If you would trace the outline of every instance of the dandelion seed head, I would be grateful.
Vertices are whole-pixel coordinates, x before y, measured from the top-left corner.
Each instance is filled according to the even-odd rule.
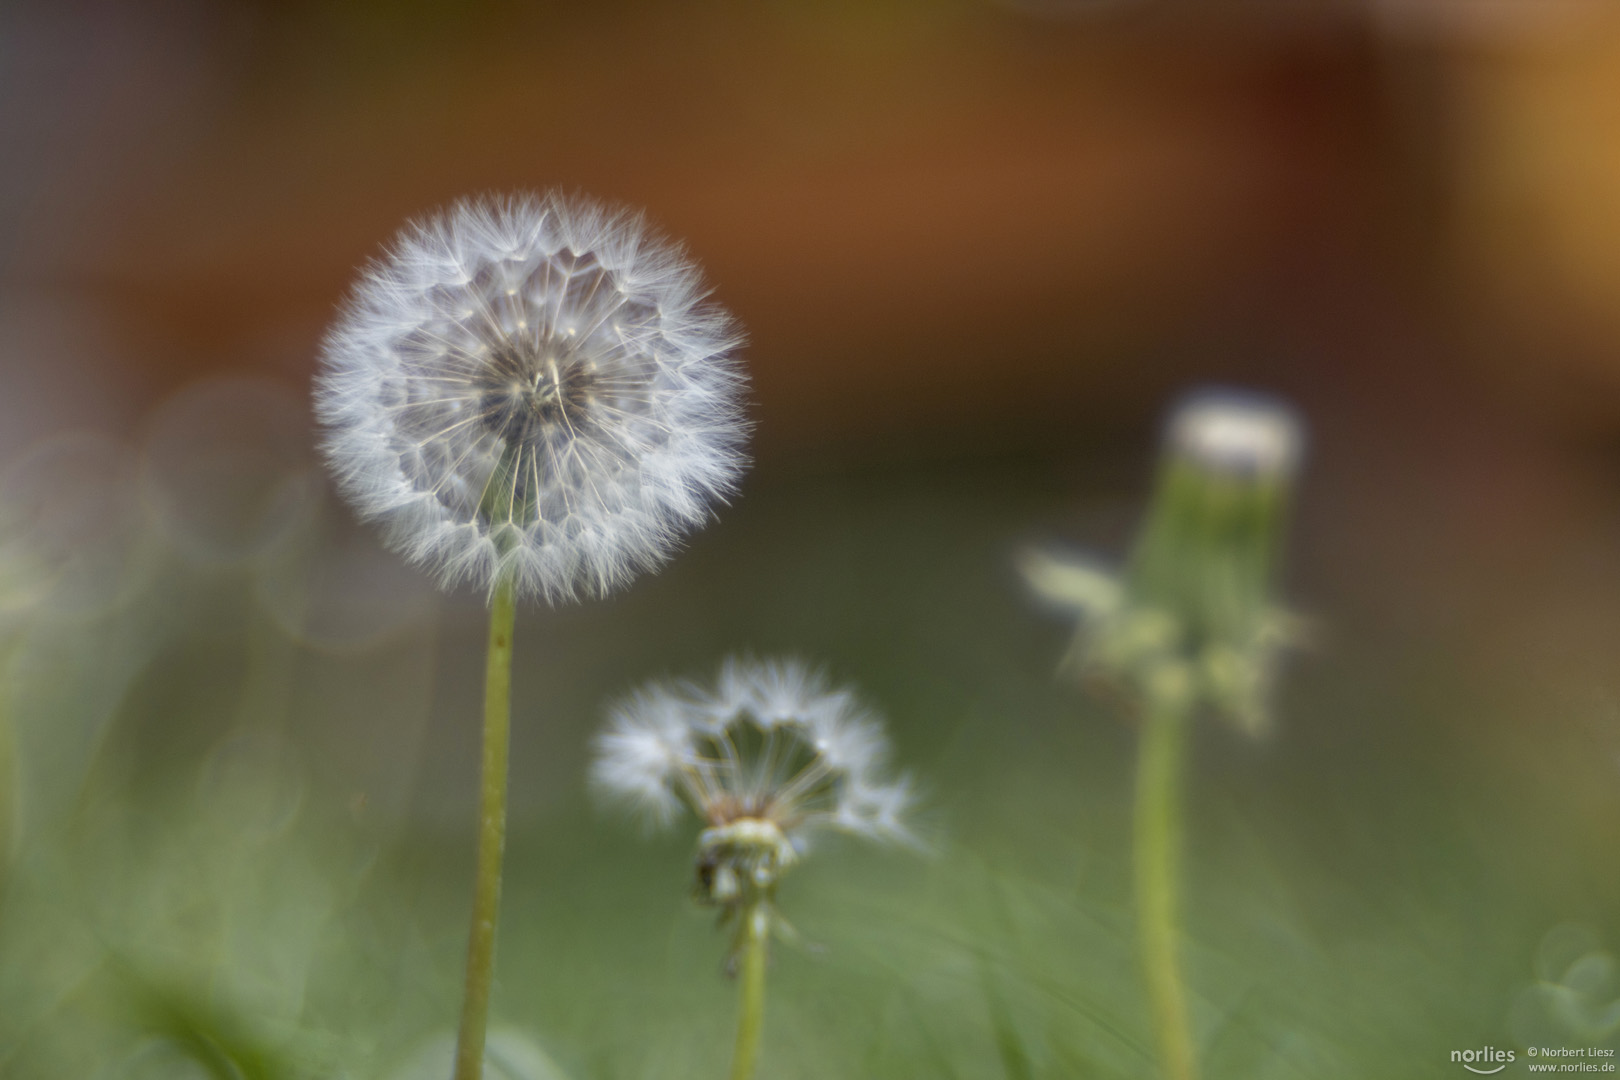
[[[880,841],[912,843],[904,818],[912,802],[909,782],[886,772],[888,745],[880,720],[846,690],[833,687],[823,674],[796,660],[755,661],[731,659],[723,665],[712,690],[694,685],[653,684],[618,704],[596,740],[592,779],[600,793],[644,811],[655,824],[667,824],[675,807],[685,805],[704,823],[698,863],[699,894],[712,903],[730,904],[748,888],[765,889],[804,852],[817,832],[836,829]]]
[[[450,583],[469,581],[489,588],[509,574],[519,592],[556,602],[582,594],[603,595],[657,564],[733,490],[742,468],[746,426],[739,411],[744,375],[731,356],[741,337],[727,314],[706,301],[699,271],[680,249],[651,235],[637,215],[556,195],[465,201],[406,228],[361,279],[324,344],[316,411],[326,430],[325,453],[341,488],[362,515],[382,521],[388,544]]]

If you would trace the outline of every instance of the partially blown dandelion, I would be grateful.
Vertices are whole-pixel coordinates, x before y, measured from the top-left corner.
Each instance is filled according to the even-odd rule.
[[[466,201],[402,231],[386,259],[370,267],[326,341],[316,408],[327,429],[326,453],[344,492],[362,513],[383,522],[390,545],[450,581],[471,581],[491,589],[509,578],[518,592],[554,601],[580,593],[603,594],[665,560],[683,533],[705,520],[712,502],[731,493],[741,470],[744,427],[737,408],[742,376],[729,355],[740,339],[730,317],[706,302],[698,269],[676,248],[649,236],[638,216],[548,194],[542,198]]]
[[[552,195],[464,201],[402,230],[385,258],[369,267],[325,342],[315,408],[326,429],[324,448],[340,487],[363,516],[381,521],[389,545],[436,572],[444,583],[471,582],[487,590],[492,602],[486,681],[478,864],[455,1078],[481,1077],[504,844],[512,632],[518,595],[560,600],[605,594],[667,558],[685,532],[705,521],[713,502],[730,494],[743,466],[742,374],[729,354],[740,338],[730,317],[706,302],[699,272],[678,248],[651,236],[635,214]]]
[[[731,660],[724,664],[712,691],[688,684],[648,686],[613,707],[607,727],[598,737],[591,781],[605,796],[632,804],[656,824],[669,825],[683,804],[701,820],[694,890],[700,902],[721,908],[721,924],[735,924],[735,937],[728,967],[742,973],[740,1024],[732,1078],[744,1080],[752,1074],[762,1014],[766,943],[775,922],[774,899],[780,876],[806,853],[816,832],[838,830],[875,840],[911,844],[916,842],[904,819],[911,800],[909,780],[887,772],[888,744],[880,721],[845,690],[833,688],[822,675],[795,661],[754,662]]]

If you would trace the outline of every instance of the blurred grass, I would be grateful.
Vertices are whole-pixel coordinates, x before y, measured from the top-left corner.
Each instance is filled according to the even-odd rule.
[[[1087,477],[1063,461],[1020,458],[785,476],[749,491],[663,573],[602,604],[519,613],[515,688],[514,813],[494,1015],[514,1033],[512,1075],[543,1068],[530,1043],[578,1078],[721,1076],[733,1035],[733,988],[720,973],[725,939],[688,899],[691,835],[652,838],[591,808],[582,783],[588,742],[604,700],[655,674],[706,674],[728,651],[799,652],[853,681],[891,720],[899,762],[922,781],[931,858],[829,842],[785,882],[781,908],[809,945],[775,949],[761,1076],[1146,1078],[1155,1075],[1134,956],[1127,859],[1131,730],[1052,678],[1069,631],[1024,600],[1009,564],[1019,543],[1058,536],[1116,552],[1135,509],[1103,472]],[[10,701],[21,769],[21,842],[0,897],[0,1077],[416,1077],[455,1018],[472,846],[481,611],[473,597],[412,609],[381,633],[339,641],[310,634],[275,596],[355,534],[327,507],[237,562],[201,564],[157,530],[130,596],[87,617],[37,619],[13,631]],[[1209,1078],[1448,1076],[1450,1049],[1513,1044],[1515,1016],[1559,1017],[1535,994],[1560,977],[1537,952],[1547,931],[1573,920],[1597,951],[1618,940],[1613,876],[1574,869],[1601,858],[1607,823],[1569,815],[1567,794],[1544,797],[1465,733],[1519,723],[1492,690],[1510,675],[1352,625],[1286,675],[1276,739],[1254,744],[1202,724],[1192,760],[1186,888],[1193,1021]],[[1595,960],[1569,977],[1597,1010],[1609,990]]]

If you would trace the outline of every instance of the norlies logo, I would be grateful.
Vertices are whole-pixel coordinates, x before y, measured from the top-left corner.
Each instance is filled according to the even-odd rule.
[[[1515,1052],[1511,1050],[1501,1050],[1488,1046],[1479,1049],[1457,1050],[1451,1051],[1450,1059],[1454,1063],[1460,1063],[1471,1072],[1482,1075],[1489,1075],[1501,1072],[1508,1064],[1515,1060]]]

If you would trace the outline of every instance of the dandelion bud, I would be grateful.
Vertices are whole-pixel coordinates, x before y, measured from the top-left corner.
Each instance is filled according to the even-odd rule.
[[[1192,399],[1180,407],[1171,419],[1158,489],[1150,517],[1129,567],[1128,588],[1134,602],[1173,613],[1193,645],[1246,642],[1256,634],[1269,604],[1277,542],[1283,525],[1289,488],[1299,455],[1299,425],[1292,412],[1277,402],[1233,395],[1208,395]]]
[[[470,581],[489,589],[509,579],[518,593],[558,601],[583,593],[601,596],[666,559],[682,535],[706,519],[711,503],[731,493],[742,467],[746,426],[738,411],[743,375],[730,356],[741,337],[728,315],[706,302],[698,270],[677,247],[650,235],[638,216],[551,194],[545,196],[465,201],[405,229],[357,286],[325,343],[317,412],[327,431],[325,451],[343,491],[363,515],[382,521],[389,544],[449,582]]]
[[[1079,631],[1069,664],[1078,674],[1112,684],[1139,698],[1169,695],[1211,708],[1252,734],[1263,731],[1276,651],[1292,637],[1294,623],[1273,604],[1276,555],[1302,447],[1301,425],[1295,413],[1281,403],[1258,396],[1214,392],[1190,398],[1175,411],[1167,428],[1157,490],[1147,520],[1123,574],[1116,576],[1071,555],[1039,552],[1025,554],[1022,569],[1036,595],[1075,613]]]
[[[1173,454],[1211,473],[1260,482],[1270,479],[1291,477],[1298,465],[1302,440],[1299,420],[1288,407],[1264,398],[1212,392],[1190,399],[1179,408],[1171,420],[1167,440]]]

